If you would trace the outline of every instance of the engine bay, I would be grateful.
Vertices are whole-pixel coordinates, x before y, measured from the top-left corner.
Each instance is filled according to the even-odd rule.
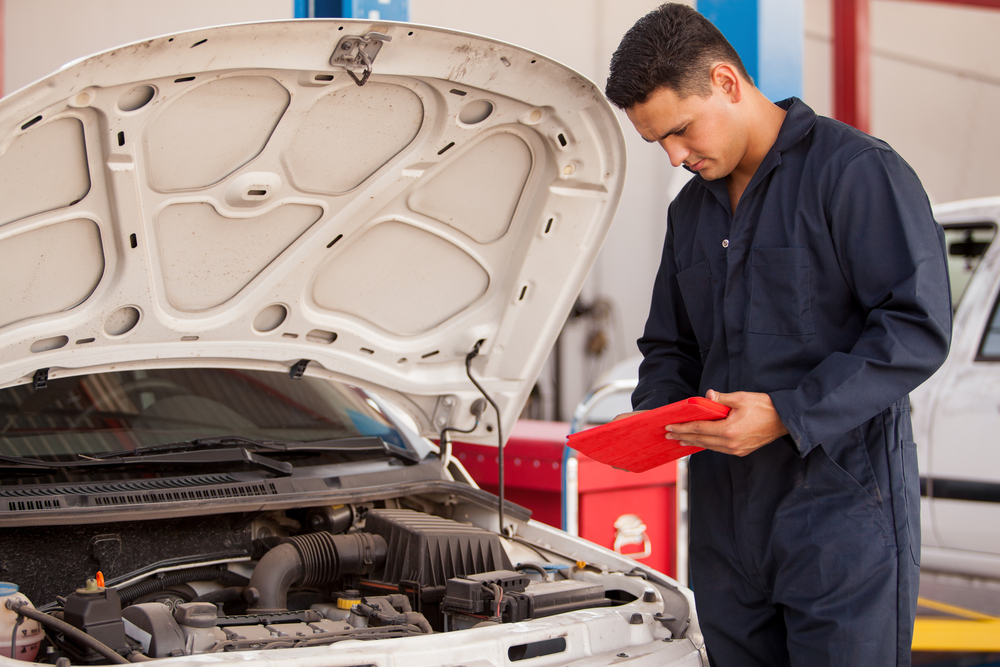
[[[13,628],[17,657],[42,663],[93,665],[225,652],[327,645],[343,641],[399,638],[528,621],[571,611],[626,605],[644,594],[602,581],[602,569],[527,544],[453,517],[456,508],[424,500],[414,503],[391,499],[384,501],[294,509],[63,526],[7,528],[0,550],[0,579],[18,585],[22,600],[7,596],[6,611],[21,621]],[[660,598],[649,589],[647,603]],[[664,614],[663,624],[677,619]]]

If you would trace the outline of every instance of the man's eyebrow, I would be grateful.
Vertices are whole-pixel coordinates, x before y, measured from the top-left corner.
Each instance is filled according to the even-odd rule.
[[[669,130],[661,136],[657,138],[649,139],[645,137],[641,137],[648,143],[655,143],[660,141],[681,130],[688,123],[682,122],[673,128]]]

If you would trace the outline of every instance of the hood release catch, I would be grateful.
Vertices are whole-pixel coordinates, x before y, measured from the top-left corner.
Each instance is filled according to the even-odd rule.
[[[372,65],[384,42],[391,42],[391,36],[373,31],[363,36],[346,36],[340,40],[331,57],[330,64],[345,69],[358,86],[364,86],[372,72]],[[359,70],[363,73],[360,78],[354,73]]]

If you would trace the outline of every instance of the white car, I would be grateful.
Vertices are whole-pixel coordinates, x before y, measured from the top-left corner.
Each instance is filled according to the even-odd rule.
[[[969,576],[1000,579],[1000,435],[1000,285],[1000,244],[994,243],[1000,218],[1000,198],[959,201],[934,207],[935,218],[943,226],[947,245],[953,305],[955,311],[951,351],[944,365],[911,395],[915,439],[918,444],[921,478],[922,565],[923,569]]]
[[[630,559],[530,520],[528,511],[479,490],[448,450],[449,435],[480,443],[500,443],[515,420],[607,232],[623,186],[625,145],[615,116],[595,85],[558,63],[511,45],[450,31],[396,23],[308,20],[229,26],[154,38],[78,61],[0,102],[0,582],[0,653],[61,667],[155,660],[165,665],[236,665],[251,660],[298,667],[488,665],[707,665],[690,590]]]

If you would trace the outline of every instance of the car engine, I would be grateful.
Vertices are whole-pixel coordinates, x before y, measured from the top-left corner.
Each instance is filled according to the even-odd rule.
[[[624,604],[637,598],[572,574],[583,565],[552,558],[510,561],[510,540],[472,524],[382,501],[376,503],[53,527],[10,527],[0,547],[0,579],[15,583],[38,608],[11,598],[6,607],[23,618],[25,635],[33,620],[45,628],[45,637],[34,659],[38,662],[91,665],[199,654],[322,645],[346,640],[396,638],[523,621],[575,610]]]

